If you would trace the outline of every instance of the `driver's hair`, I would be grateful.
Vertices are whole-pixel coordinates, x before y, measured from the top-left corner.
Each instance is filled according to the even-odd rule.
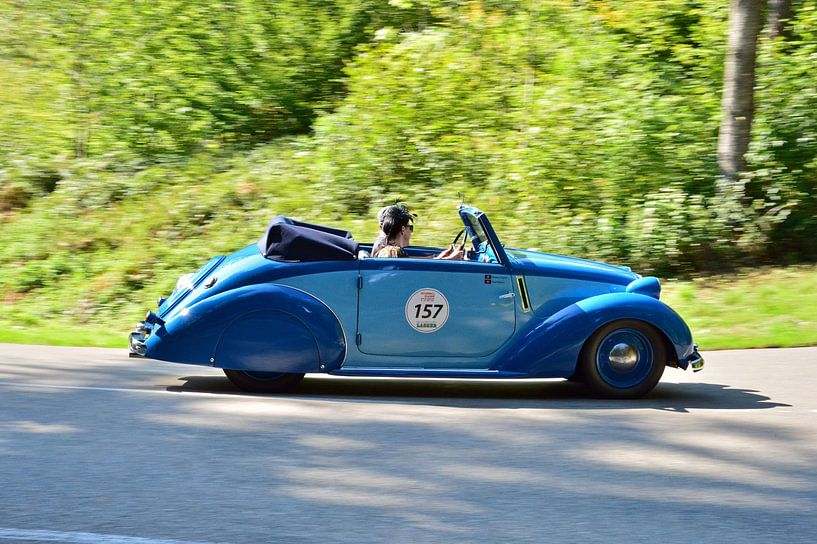
[[[403,227],[407,226],[413,222],[413,216],[405,205],[399,204],[386,207],[381,211],[382,217],[382,230],[388,241],[392,241],[399,233]]]

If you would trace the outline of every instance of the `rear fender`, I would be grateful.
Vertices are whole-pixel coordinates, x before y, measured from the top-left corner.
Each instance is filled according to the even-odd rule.
[[[633,319],[643,321],[657,328],[667,340],[668,358],[674,363],[679,361],[684,362],[693,350],[691,333],[682,318],[664,303],[649,296],[635,293],[609,293],[582,300],[543,320],[534,320],[528,326],[526,331],[520,333],[517,341],[511,343],[497,360],[496,370],[526,372],[532,377],[567,377],[574,373],[582,347],[589,337],[602,326],[619,319]]]
[[[244,370],[279,372],[306,372],[329,371],[340,367],[346,354],[346,342],[342,328],[334,313],[321,301],[305,292],[290,287],[271,284],[259,284],[228,291],[205,299],[182,311],[157,329],[146,341],[147,357],[174,362],[197,364]]]

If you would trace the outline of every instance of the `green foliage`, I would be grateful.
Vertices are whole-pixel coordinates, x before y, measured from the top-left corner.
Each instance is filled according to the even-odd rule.
[[[154,298],[169,291],[177,277],[215,254],[231,251],[255,239],[271,215],[279,213],[344,226],[365,240],[375,235],[374,211],[384,204],[401,200],[420,213],[415,244],[445,245],[459,228],[453,212],[457,191],[488,212],[507,244],[629,264],[641,272],[678,275],[761,262],[794,262],[817,257],[817,70],[817,1],[798,2],[790,40],[761,38],[754,132],[748,172],[739,184],[722,185],[717,178],[716,150],[727,6],[715,0],[527,0],[221,0],[205,4],[185,0],[58,2],[51,0],[0,0],[0,302],[9,320],[33,327],[52,321],[131,324]]]
[[[0,61],[7,63],[11,78],[4,82],[3,96],[17,97],[0,111],[3,132],[14,138],[0,143],[11,150],[42,124],[47,131],[33,136],[27,158],[36,147],[42,150],[34,156],[63,155],[82,157],[126,150],[153,158],[237,144],[264,142],[283,134],[307,132],[317,110],[332,107],[345,93],[340,71],[357,46],[384,25],[410,26],[429,13],[425,9],[395,11],[379,0],[342,1],[230,0],[202,3],[185,0],[151,0],[68,3],[50,0],[2,1],[0,5]],[[36,107],[25,107],[33,99]]]
[[[748,193],[765,200],[766,214],[782,214],[780,225],[771,232],[772,245],[771,257],[778,260],[817,259],[817,239],[812,235],[817,229],[817,72],[814,68],[817,57],[817,2],[805,1],[796,6],[795,17],[791,24],[793,39],[763,42],[760,53],[758,84],[761,98],[758,102],[750,160],[751,170],[748,176]]]

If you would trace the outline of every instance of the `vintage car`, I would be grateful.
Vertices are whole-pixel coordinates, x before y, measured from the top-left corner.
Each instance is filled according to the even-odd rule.
[[[637,398],[653,390],[667,366],[700,370],[704,363],[683,319],[659,299],[661,285],[655,277],[642,277],[628,268],[557,255],[506,248],[501,243],[484,212],[466,204],[458,209],[470,247],[461,261],[432,259],[441,249],[409,246],[407,258],[371,258],[369,244],[360,244],[345,230],[304,223],[281,216],[274,218],[259,241],[228,256],[215,256],[196,272],[181,277],[170,297],[160,299],[157,312],[150,311],[130,337],[130,356],[222,368],[236,387],[255,392],[277,392],[295,387],[307,372],[346,376],[480,378],[565,378],[582,381],[597,395],[610,398]]]

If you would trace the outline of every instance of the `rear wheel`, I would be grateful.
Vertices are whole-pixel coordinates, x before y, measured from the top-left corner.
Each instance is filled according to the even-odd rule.
[[[225,374],[233,384],[243,390],[251,392],[270,393],[285,392],[293,389],[301,382],[304,377],[304,373],[282,373],[264,372],[223,369]]]
[[[661,378],[667,361],[666,350],[659,332],[651,326],[643,322],[635,320],[621,320],[609,324],[601,328],[590,338],[582,351],[579,364],[579,373],[586,384],[596,395],[607,398],[639,398],[653,389]]]

